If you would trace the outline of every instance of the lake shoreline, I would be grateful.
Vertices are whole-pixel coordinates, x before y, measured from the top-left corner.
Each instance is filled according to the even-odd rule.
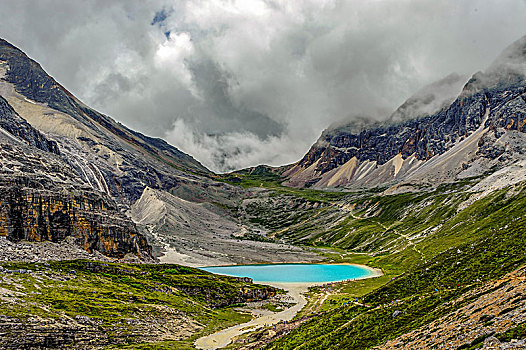
[[[193,344],[199,349],[205,349],[210,350],[223,348],[232,342],[234,338],[248,332],[250,332],[277,324],[281,322],[287,322],[293,320],[297,313],[303,309],[307,304],[307,299],[304,295],[311,287],[377,277],[383,275],[383,270],[364,265],[348,263],[329,263],[324,265],[353,265],[367,270],[369,274],[359,277],[327,282],[288,282],[260,281],[254,280],[253,283],[271,286],[285,290],[293,298],[295,305],[283,311],[270,315],[258,317],[252,320],[197,339]],[[252,264],[255,265],[277,265],[285,263],[270,264]],[[232,266],[244,266],[242,265],[229,265]]]
[[[197,349],[208,350],[213,350],[225,347],[232,342],[235,337],[283,322],[290,322],[298,312],[306,306],[307,300],[303,294],[310,288],[304,283],[277,283],[265,282],[260,284],[267,285],[286,290],[287,294],[291,296],[295,303],[294,305],[287,309],[273,314],[258,317],[248,322],[233,326],[228,328],[197,339],[194,343]]]
[[[290,284],[293,286],[296,284],[301,284],[305,286],[309,286],[346,281],[358,280],[366,278],[372,278],[381,276],[385,273],[380,269],[361,264],[343,262],[341,263],[321,263],[317,262],[311,263],[302,263],[304,262],[287,263],[279,262],[277,263],[244,264],[230,265],[204,266],[198,268],[208,272],[222,275],[237,276],[240,275],[230,274],[224,271],[212,271],[208,269],[217,269],[245,267],[260,267],[286,265],[289,266],[293,265],[304,266],[353,266],[359,269],[366,271],[366,274],[360,276],[323,281],[324,280],[316,281],[287,281],[276,279],[278,280],[269,280],[257,279],[256,277],[246,276],[252,278],[254,283],[263,284],[277,283],[284,284]]]

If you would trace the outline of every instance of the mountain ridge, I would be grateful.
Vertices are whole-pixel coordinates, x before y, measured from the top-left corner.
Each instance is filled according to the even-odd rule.
[[[435,113],[413,118],[400,117],[407,102],[394,112],[388,122],[368,124],[364,120],[324,131],[318,140],[300,161],[283,169],[284,184],[295,187],[311,187],[324,188],[331,187],[368,188],[378,186],[390,186],[404,181],[419,182],[423,178],[413,174],[433,158],[444,154],[463,141],[483,126],[484,132],[479,136],[477,149],[454,161],[459,164],[443,163],[444,171],[449,172],[438,179],[438,183],[466,176],[478,176],[498,164],[507,165],[514,157],[523,158],[519,149],[506,149],[513,131],[518,131],[521,138],[526,131],[520,116],[525,113],[525,67],[517,62],[526,61],[526,55],[521,51],[526,49],[526,36],[509,46],[489,68],[487,73],[476,73],[465,85],[453,102]],[[495,160],[508,152],[512,153],[509,160]],[[431,177],[432,171],[424,174]]]
[[[168,190],[181,182],[209,182],[210,171],[194,159],[162,140],[149,137],[129,129],[112,119],[89,108],[45,72],[40,65],[7,41],[0,39],[0,139],[2,143],[2,162],[3,192],[6,198],[1,203],[2,226],[0,234],[14,241],[22,240],[59,242],[71,236],[75,242],[89,252],[97,251],[114,258],[123,258],[131,254],[149,262],[153,257],[151,248],[132,220],[121,212],[141,196],[144,187],[149,186]],[[52,191],[46,191],[41,184],[45,184]]]
[[[39,63],[30,58],[22,51],[2,38],[0,38],[0,60],[7,62],[9,68],[6,72],[4,79],[14,85],[17,91],[29,99],[38,102],[47,104],[52,108],[65,113],[85,123],[91,124],[92,122],[96,122],[107,129],[111,131],[117,136],[124,137],[129,133],[137,137],[146,143],[141,145],[150,151],[154,151],[147,143],[153,143],[158,147],[168,151],[188,162],[192,163],[196,170],[205,173],[211,172],[192,157],[182,152],[165,141],[159,138],[153,138],[132,130],[108,117],[89,108],[58,82],[46,73]]]

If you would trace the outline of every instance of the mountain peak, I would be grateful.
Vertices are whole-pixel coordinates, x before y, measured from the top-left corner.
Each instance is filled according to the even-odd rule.
[[[485,88],[493,88],[499,86],[515,85],[520,84],[526,80],[526,35],[507,46],[501,53],[484,72],[479,72],[475,73],[465,86],[462,92],[464,96],[478,91]]]
[[[435,183],[464,177],[477,176],[498,166],[504,166],[523,157],[523,140],[512,139],[516,132],[526,133],[526,128],[523,122],[525,108],[526,62],[526,35],[506,48],[486,71],[477,73],[467,82],[459,96],[460,88],[465,81],[465,77],[453,74],[420,90],[403,104],[383,123],[359,120],[325,131],[318,141],[300,161],[284,173],[288,185],[302,187],[306,186],[325,187],[343,186],[357,188],[389,185],[401,181],[427,181],[432,178]]]
[[[399,122],[404,120],[413,119],[426,115],[435,113],[451,104],[458,95],[467,80],[467,76],[456,73],[451,73],[445,77],[430,84],[423,87],[404,102],[388,119],[392,122]]]
[[[509,72],[513,72],[517,74],[526,75],[526,35],[525,35],[508,46],[502,52],[494,61],[490,66],[487,71],[487,73],[495,73],[504,71]]]

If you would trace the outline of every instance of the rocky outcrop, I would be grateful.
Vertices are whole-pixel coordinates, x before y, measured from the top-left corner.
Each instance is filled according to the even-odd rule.
[[[0,236],[4,236],[11,241],[43,241],[60,242],[70,237],[88,252],[97,251],[107,256],[121,258],[130,253],[140,257],[151,258],[151,250],[145,238],[137,232],[136,228],[132,221],[118,211],[115,205],[111,200],[91,191],[77,191],[77,193],[57,193],[50,191],[24,187],[17,183],[3,181],[3,185],[0,189]]]
[[[104,349],[122,344],[127,344],[131,341],[138,342],[158,342],[166,340],[179,340],[187,338],[199,331],[202,327],[198,322],[175,309],[164,307],[162,311],[162,317],[144,316],[140,319],[131,319],[119,321],[114,324],[115,330],[111,331],[102,330],[102,322],[96,318],[84,316],[66,317],[57,320],[48,318],[33,317],[23,322],[19,319],[0,315],[0,350],[41,349],[70,349],[87,350]]]
[[[57,322],[35,318],[22,323],[16,318],[5,316],[0,316],[0,349],[62,349],[67,346],[71,347],[75,345],[79,346],[85,349],[100,349],[102,345],[110,345],[111,343],[107,335],[101,333],[94,327],[87,327],[65,319],[61,322]],[[94,343],[98,344],[95,347]]]
[[[175,288],[182,291],[186,294],[191,296],[200,295],[205,295],[210,306],[214,308],[222,308],[230,305],[254,301],[265,300],[275,296],[278,290],[274,287],[261,285],[257,288],[241,288],[235,293],[225,298],[225,295],[219,295],[217,290],[208,287],[204,287],[193,285],[176,285]]]
[[[4,133],[6,132],[12,136],[22,142],[24,142],[39,149],[57,154],[59,154],[57,143],[49,140],[17,114],[14,110],[2,96],[0,96],[0,131]]]

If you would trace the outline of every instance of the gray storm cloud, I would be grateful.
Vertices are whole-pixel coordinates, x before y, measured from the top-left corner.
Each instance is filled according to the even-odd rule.
[[[343,1],[329,0],[303,1],[249,0],[127,1],[123,2],[50,0],[34,1],[0,1],[0,36],[18,46],[43,65],[46,70],[86,103],[131,127],[149,135],[162,137],[216,171],[226,171],[264,163],[278,165],[297,161],[327,126],[365,116],[377,120],[386,118],[411,95],[426,85],[456,72],[464,76],[486,68],[503,48],[526,33],[526,4],[525,0],[463,1],[394,0],[376,1],[365,0]]]

